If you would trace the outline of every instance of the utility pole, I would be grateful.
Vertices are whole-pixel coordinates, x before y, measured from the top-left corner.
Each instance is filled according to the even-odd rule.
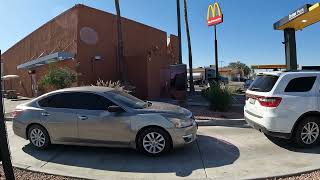
[[[7,133],[5,123],[4,114],[3,103],[2,88],[1,89],[1,96],[0,121],[0,156],[2,163],[3,169],[5,174],[6,180],[13,180],[15,179],[11,161],[10,153],[8,144]],[[2,87],[2,81],[1,79],[0,82],[0,87]],[[1,55],[1,49],[0,52],[0,59],[2,62]],[[1,70],[0,69],[0,74],[2,74]]]
[[[178,35],[179,51],[179,64],[182,64],[182,51],[181,36],[181,20],[180,5],[180,0],[176,0],[177,12],[177,17],[178,31]]]
[[[221,61],[223,60],[219,61],[220,63],[220,64],[221,69],[223,67],[223,63],[226,61]]]

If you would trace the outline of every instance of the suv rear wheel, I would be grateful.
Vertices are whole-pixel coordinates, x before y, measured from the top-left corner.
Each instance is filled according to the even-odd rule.
[[[320,122],[318,117],[307,117],[299,123],[297,128],[296,129],[295,135],[293,140],[295,141],[298,146],[303,147],[311,147],[317,144],[318,144],[320,137]]]

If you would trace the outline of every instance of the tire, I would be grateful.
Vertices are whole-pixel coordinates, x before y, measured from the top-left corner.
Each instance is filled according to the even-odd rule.
[[[140,133],[138,138],[137,143],[138,150],[145,154],[149,156],[159,156],[169,151],[171,147],[171,139],[168,133],[161,129],[152,127],[145,130],[141,133]],[[152,145],[152,140],[154,140]]]
[[[50,138],[48,132],[47,133],[46,129],[39,125],[32,125],[28,130],[28,138],[30,142],[35,148],[39,149],[44,150],[48,148],[50,144]]]
[[[293,139],[296,144],[300,147],[307,148],[312,147],[317,144],[319,143],[320,137],[320,122],[318,117],[307,117],[299,123],[294,133]],[[308,129],[310,130],[312,131],[308,131]]]

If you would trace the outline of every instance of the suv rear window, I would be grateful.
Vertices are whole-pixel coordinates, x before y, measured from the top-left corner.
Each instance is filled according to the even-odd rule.
[[[290,81],[285,89],[285,92],[307,92],[311,90],[315,82],[316,78],[317,77],[298,77],[300,78],[295,78]]]
[[[270,92],[274,86],[277,81],[279,77],[278,76],[268,75],[260,75],[256,77],[256,78],[250,87],[249,90],[253,91],[262,92]]]

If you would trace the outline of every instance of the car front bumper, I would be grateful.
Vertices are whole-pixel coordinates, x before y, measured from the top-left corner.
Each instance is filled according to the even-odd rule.
[[[187,144],[189,144],[195,141],[197,137],[197,132],[198,126],[196,122],[194,122],[191,126],[183,128],[178,128],[170,129],[169,132],[172,138],[172,142],[173,148],[175,148],[183,146]]]

